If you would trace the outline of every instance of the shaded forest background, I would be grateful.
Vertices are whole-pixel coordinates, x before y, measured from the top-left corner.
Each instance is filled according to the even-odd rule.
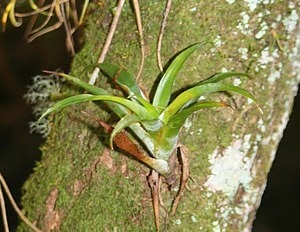
[[[63,30],[58,30],[39,38],[28,45],[22,38],[23,33],[22,29],[8,28],[6,32],[0,34],[0,170],[6,179],[17,202],[20,200],[22,192],[22,185],[32,171],[37,160],[39,160],[41,154],[39,148],[43,141],[40,135],[36,134],[30,134],[28,123],[31,119],[31,107],[24,101],[23,96],[26,92],[27,86],[32,83],[31,77],[41,73],[42,70],[55,70],[59,69],[68,72],[72,60],[65,47],[65,35]],[[269,177],[267,188],[264,194],[261,206],[258,211],[257,218],[254,224],[253,232],[266,232],[299,231],[299,225],[298,221],[300,201],[300,165],[299,146],[300,116],[300,95],[296,97],[292,115],[281,142],[272,168]],[[13,232],[18,222],[17,216],[7,202],[9,221],[11,228]]]

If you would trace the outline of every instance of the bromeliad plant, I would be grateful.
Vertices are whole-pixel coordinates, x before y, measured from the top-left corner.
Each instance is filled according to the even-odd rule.
[[[121,120],[117,123],[110,136],[110,146],[113,147],[113,140],[116,134],[129,127],[136,135],[146,148],[152,158],[147,164],[162,175],[167,175],[171,171],[167,161],[177,146],[180,130],[186,120],[192,113],[201,109],[215,107],[223,107],[227,105],[223,102],[197,101],[202,95],[215,92],[226,91],[232,91],[240,94],[255,101],[254,96],[244,89],[233,85],[219,83],[220,81],[233,76],[247,76],[247,74],[234,72],[221,73],[199,83],[180,94],[171,102],[170,102],[174,80],[182,66],[187,59],[197,48],[201,47],[205,43],[197,43],[183,50],[174,60],[170,65],[162,77],[159,83],[152,102],[147,99],[131,74],[119,67],[108,63],[99,64],[100,69],[113,81],[117,83],[129,97],[120,97],[112,95],[103,89],[89,84],[67,74],[59,73],[62,76],[78,85],[91,93],[72,96],[62,100],[46,111],[41,117],[42,118],[54,111],[58,110],[71,105],[89,101],[104,101],[108,106]]]
[[[221,107],[228,106],[225,103],[212,101],[199,101],[199,98],[203,95],[215,92],[228,91],[234,92],[242,95],[256,102],[254,96],[244,89],[233,85],[220,83],[223,80],[235,76],[248,76],[247,74],[235,72],[219,73],[206,80],[202,81],[178,95],[172,102],[171,97],[174,80],[183,65],[189,56],[197,49],[206,43],[197,43],[183,50],[171,63],[163,75],[158,85],[155,93],[153,99],[149,101],[131,74],[119,67],[105,62],[99,65],[100,68],[112,82],[115,82],[126,93],[126,97],[115,96],[103,89],[89,84],[75,77],[61,73],[58,74],[75,83],[91,94],[82,94],[69,97],[60,101],[46,111],[41,117],[44,117],[52,112],[74,104],[91,101],[103,101],[120,119],[113,129],[103,122],[101,123],[111,133],[110,138],[110,145],[113,149],[113,142],[122,149],[122,145],[120,139],[123,130],[128,129],[133,132],[143,145],[147,152],[139,152],[138,156],[132,149],[127,150],[123,146],[123,149],[133,155],[153,169],[161,175],[166,177],[172,174],[174,168],[170,164],[170,158],[176,150],[181,129],[186,120],[192,113],[204,108]]]

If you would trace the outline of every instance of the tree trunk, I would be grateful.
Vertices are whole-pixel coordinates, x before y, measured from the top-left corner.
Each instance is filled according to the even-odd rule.
[[[166,227],[168,231],[251,231],[253,221],[266,185],[267,175],[273,162],[277,147],[288,120],[300,78],[299,74],[300,68],[299,58],[300,41],[298,19],[300,5],[298,1],[204,1],[173,1],[168,20],[162,46],[162,60],[165,65],[178,52],[189,45],[199,41],[210,40],[214,43],[195,52],[184,66],[175,84],[177,91],[223,70],[248,72],[253,79],[237,78],[233,80],[234,84],[244,87],[255,95],[264,113],[263,116],[254,104],[239,96],[222,94],[213,95],[214,99],[228,100],[235,109],[203,110],[190,117],[182,130],[181,142],[189,148],[190,176],[188,183],[189,190],[185,191],[175,215],[168,218]],[[51,115],[52,130],[45,143],[42,147],[43,155],[34,172],[25,184],[22,202],[26,215],[44,231],[154,231],[155,227],[150,189],[146,179],[149,169],[129,156],[107,149],[107,134],[91,120],[83,116],[79,111],[84,110],[111,123],[116,122],[116,118],[100,105],[93,103],[88,103],[75,106]],[[110,5],[100,2],[90,12],[85,30],[85,43],[83,48],[74,59],[71,74],[85,80],[89,78],[87,67],[95,64],[111,20]],[[120,21],[106,60],[124,67],[133,74],[137,74],[140,57],[139,41],[133,10],[127,1],[123,10]],[[165,6],[165,1],[140,1],[146,49],[146,59],[141,82],[145,91],[149,93],[153,84],[157,80],[159,73],[155,54],[158,36]],[[161,197],[168,208],[175,194],[164,190]],[[95,85],[111,88],[101,76]],[[65,91],[78,93],[83,91],[67,86]],[[30,231],[26,225],[21,224],[17,231]]]

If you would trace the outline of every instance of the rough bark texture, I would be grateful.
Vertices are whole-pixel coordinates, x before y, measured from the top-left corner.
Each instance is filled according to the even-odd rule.
[[[185,192],[175,216],[169,218],[167,226],[168,231],[250,231],[266,184],[268,174],[284,129],[287,123],[300,78],[299,74],[300,64],[299,59],[300,41],[298,19],[300,5],[298,1],[228,1],[180,1],[174,0],[168,21],[162,47],[162,55],[164,64],[176,53],[190,44],[208,39],[214,42],[214,46],[208,46],[194,53],[182,70],[176,82],[176,90],[181,89],[221,71],[230,70],[249,72],[254,79],[235,78],[232,82],[246,88],[256,96],[264,112],[260,114],[254,104],[239,96],[230,96],[229,100],[236,108],[235,113],[228,109],[202,111],[195,114],[187,121],[182,132],[181,142],[189,148],[190,170],[192,179],[188,183],[190,191]],[[155,230],[150,191],[146,179],[149,169],[138,162],[123,154],[111,151],[104,145],[108,136],[93,122],[79,113],[83,109],[111,122],[115,122],[115,118],[97,104],[89,103],[72,107],[51,116],[52,131],[43,147],[43,157],[36,167],[34,172],[24,186],[23,206],[27,216],[45,231],[151,231]],[[109,3],[98,2],[91,12],[86,26],[85,46],[75,58],[73,64],[72,75],[88,80],[87,67],[95,63],[107,31],[111,16]],[[137,73],[140,56],[138,37],[132,8],[126,3],[107,60],[125,67],[132,73]],[[159,73],[155,58],[155,50],[165,1],[140,1],[146,46],[146,61],[142,79],[143,87],[149,92]],[[162,196],[168,207],[174,195],[165,191]],[[110,88],[103,77],[95,84]],[[224,94],[219,94],[212,97],[224,100],[229,98]],[[23,223],[17,231],[30,231]],[[76,91],[69,86],[65,91]]]

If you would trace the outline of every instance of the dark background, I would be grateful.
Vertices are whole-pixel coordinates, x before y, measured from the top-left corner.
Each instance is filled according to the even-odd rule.
[[[40,154],[39,147],[44,140],[38,134],[29,134],[29,129],[28,122],[32,119],[30,106],[24,102],[23,96],[26,92],[26,86],[30,85],[32,81],[31,77],[41,73],[41,70],[57,70],[58,68],[67,72],[70,67],[71,58],[65,47],[65,37],[64,32],[60,30],[47,34],[28,44],[22,38],[23,32],[17,28],[9,29],[5,32],[0,34],[0,170],[7,182],[17,202],[20,201],[22,185],[31,173],[36,161],[40,160]],[[253,232],[275,232],[300,231],[299,221],[300,191],[300,162],[299,149],[298,145],[300,141],[299,137],[300,125],[300,96],[296,98],[292,115],[281,142],[271,171],[269,177],[267,188],[264,194],[261,206],[258,211],[257,218],[254,224]],[[12,209],[6,198],[6,203],[11,231],[14,231],[18,222],[17,216]],[[4,228],[0,225],[0,231]]]

